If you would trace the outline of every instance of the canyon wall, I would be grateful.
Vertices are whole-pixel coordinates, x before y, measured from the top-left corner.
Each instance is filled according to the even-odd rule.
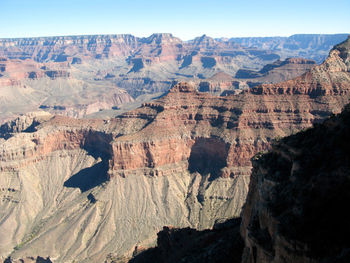
[[[211,228],[215,222],[239,216],[247,195],[251,168],[250,158],[257,153],[269,149],[271,141],[278,136],[289,135],[321,121],[333,113],[338,113],[350,99],[349,48],[348,41],[334,48],[325,62],[298,78],[278,84],[263,85],[235,95],[220,97],[198,92],[195,86],[187,83],[178,83],[164,96],[151,102],[145,103],[139,108],[108,120],[82,120],[59,116],[38,116],[34,120],[19,120],[1,127],[2,135],[0,139],[1,152],[0,167],[1,174],[0,231],[7,234],[0,237],[1,258],[10,257],[14,260],[39,256],[58,262],[100,262],[104,259],[130,257],[137,246],[146,247],[154,245],[157,232],[166,225],[177,227],[192,227],[200,230]]]
[[[241,230],[246,245],[241,262],[345,262],[349,260],[349,243],[348,239],[349,231],[348,225],[349,217],[344,209],[350,198],[348,190],[349,182],[349,132],[350,110],[348,106],[339,116],[334,116],[323,123],[295,135],[285,138],[273,145],[270,152],[261,156],[256,156],[253,160],[253,167],[249,193],[244,209]]]
[[[348,228],[349,216],[345,208],[350,198],[348,193],[349,179],[349,134],[350,108],[349,103],[339,115],[333,115],[322,123],[315,123],[313,127],[287,137],[274,140],[271,148],[268,152],[256,154],[252,159],[253,166],[247,201],[243,207],[240,231],[245,243],[245,248],[243,248],[237,227],[239,219],[229,220],[224,223],[218,223],[214,225],[213,229],[200,232],[188,228],[180,229],[165,227],[158,234],[157,247],[146,250],[141,247],[134,250],[134,258],[129,262],[177,262],[181,261],[192,262],[265,262],[347,262],[350,257],[349,253]],[[344,60],[343,69],[349,73],[349,41],[335,47]],[[328,62],[328,70],[331,64],[337,65],[334,60]]]

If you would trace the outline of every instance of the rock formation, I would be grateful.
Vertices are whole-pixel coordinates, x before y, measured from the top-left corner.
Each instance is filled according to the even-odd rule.
[[[349,246],[349,215],[344,207],[350,201],[349,188],[350,181],[349,166],[350,148],[349,141],[350,105],[340,115],[332,117],[323,123],[292,136],[284,138],[273,145],[270,152],[261,156],[256,156],[253,160],[253,169],[247,201],[244,207],[241,231],[246,245],[243,256],[242,262],[346,262],[350,260]]]
[[[193,85],[179,82],[164,96],[151,102],[145,103],[139,108],[109,120],[81,120],[58,116],[51,116],[30,121],[22,120],[6,126],[0,139],[0,195],[0,231],[7,234],[0,236],[0,257],[16,260],[23,258],[39,256],[57,262],[100,262],[107,258],[131,256],[136,247],[154,246],[156,233],[166,225],[177,227],[191,227],[200,230],[212,227],[216,221],[239,216],[247,194],[251,167],[250,158],[258,152],[268,149],[271,141],[277,136],[285,136],[319,122],[331,114],[339,112],[344,105],[349,102],[349,41],[334,48],[325,62],[295,80],[273,85],[264,85],[232,96],[218,97],[205,93],[199,93]]]
[[[236,73],[235,77],[240,79],[244,79],[251,82],[250,86],[257,86],[257,84],[270,83],[276,83],[292,79],[301,75],[309,70],[316,65],[315,61],[301,58],[289,58],[283,61],[278,60],[271,64],[266,65],[259,71],[241,69]]]
[[[244,263],[261,262],[346,262],[350,260],[349,247],[349,216],[345,208],[350,200],[349,189],[349,168],[350,148],[349,141],[350,107],[349,103],[340,115],[334,115],[322,123],[291,136],[275,140],[270,151],[265,153],[259,153],[252,158],[253,167],[247,200],[242,213],[241,234],[246,244],[243,251],[236,226],[231,222],[227,221],[224,233],[220,232],[215,227],[200,234],[192,229],[173,229],[165,227],[158,235],[157,247],[136,253],[130,262],[178,262],[182,260],[188,262],[240,262]],[[348,52],[350,43],[344,43],[336,48],[349,66]],[[222,251],[214,249],[220,247],[229,249]],[[233,254],[226,258],[228,250]],[[208,235],[216,237],[208,240]]]
[[[207,79],[199,82],[199,91],[204,92],[209,92],[216,95],[225,96],[242,92],[242,90],[257,86],[261,84],[270,84],[277,83],[295,78],[303,74],[316,65],[315,61],[299,58],[289,58],[283,61],[278,60],[271,64],[267,64],[259,71],[244,69],[238,70],[234,78],[225,72],[219,72]]]
[[[349,234],[349,217],[344,208],[350,199],[348,188],[349,184],[349,136],[350,110],[349,104],[340,115],[332,117],[321,124],[316,125],[312,128],[274,143],[270,152],[264,155],[258,155],[253,158],[253,168],[248,197],[244,209],[241,230],[246,245],[243,256],[242,262],[346,262],[350,259],[348,238]],[[320,78],[326,79],[321,72],[324,68],[329,72],[338,72],[339,67],[345,72],[350,72],[349,40],[335,47],[325,63],[315,70]],[[335,94],[342,94],[341,86],[334,85],[336,79],[340,83],[348,81],[341,75],[330,73],[333,86],[331,90],[324,93]],[[339,56],[345,63],[337,64]]]

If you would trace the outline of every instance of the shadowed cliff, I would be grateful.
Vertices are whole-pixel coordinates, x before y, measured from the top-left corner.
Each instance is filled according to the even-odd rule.
[[[341,114],[332,117],[321,124],[317,124],[313,128],[285,138],[274,144],[271,151],[264,155],[255,157],[253,161],[253,168],[249,192],[246,204],[243,211],[243,220],[241,231],[246,245],[243,262],[350,262],[350,229],[349,225],[350,217],[346,208],[350,201],[350,105],[348,105]]]

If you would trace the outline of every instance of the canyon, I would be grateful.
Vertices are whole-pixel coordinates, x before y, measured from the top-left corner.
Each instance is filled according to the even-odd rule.
[[[346,35],[316,35],[311,39],[294,36],[298,41],[293,42],[293,53],[283,39],[276,38],[272,41],[277,45],[251,45],[239,40],[214,39],[205,35],[186,42],[168,33],[158,33],[147,37],[141,38],[130,35],[110,35],[66,36],[34,38],[0,39],[0,113],[0,124],[27,112],[40,110],[76,118],[87,117],[102,118],[113,117],[129,110],[137,108],[143,103],[158,97],[167,92],[174,82],[183,81],[203,82],[202,87],[210,86],[209,91],[213,91],[216,95],[237,93],[243,89],[263,83],[274,83],[293,78],[300,75],[315,65],[311,60],[300,61],[286,58],[292,57],[317,58],[317,63],[321,63],[333,45],[346,38]],[[227,76],[233,80],[227,81]],[[273,64],[269,68],[266,64]]]
[[[269,151],[257,153],[251,160],[253,165],[247,200],[242,209],[242,218],[231,219],[225,222],[217,222],[211,230],[199,231],[189,228],[179,229],[165,226],[158,234],[157,247],[145,250],[141,248],[136,251],[134,257],[130,262],[238,262],[244,263],[261,262],[346,262],[350,259],[348,236],[348,213],[343,208],[350,199],[348,192],[349,178],[349,132],[350,104],[348,104],[340,114],[332,116],[321,123],[314,123],[312,127],[287,137],[275,139]],[[344,69],[349,72],[349,55],[350,41],[337,45],[337,49],[343,51],[341,55],[347,62]]]
[[[233,262],[241,263],[264,262],[294,262],[298,263],[307,262],[346,262],[350,259],[348,238],[349,232],[349,214],[342,208],[350,201],[349,190],[349,142],[350,104],[348,104],[340,114],[332,116],[321,123],[315,124],[310,128],[293,135],[274,141],[271,148],[268,152],[256,154],[252,159],[253,167],[247,200],[242,210],[242,218],[231,219],[224,222],[218,222],[209,230],[200,231],[190,228],[182,228],[164,227],[157,235],[157,246],[149,249],[137,247],[134,252],[134,257],[128,262],[132,263],[143,262]]]
[[[276,84],[265,84],[246,89],[236,95],[216,96],[206,92],[199,92],[196,83],[178,82],[161,98],[144,103],[138,108],[109,119],[78,119],[41,112],[24,115],[1,126],[0,147],[0,226],[1,232],[7,234],[0,237],[0,257],[16,262],[22,259],[29,262],[36,257],[47,258],[54,262],[100,262],[106,260],[117,262],[127,261],[138,248],[154,246],[158,233],[164,226],[189,227],[202,231],[228,219],[239,217],[249,189],[251,169],[251,159],[255,154],[268,150],[274,139],[292,134],[322,121],[332,114],[339,113],[350,100],[350,39],[331,50],[327,59],[299,77]],[[243,218],[243,225],[249,219]]]

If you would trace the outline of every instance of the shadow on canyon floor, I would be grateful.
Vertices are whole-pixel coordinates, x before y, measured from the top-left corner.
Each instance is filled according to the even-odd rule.
[[[83,192],[84,192],[93,188],[107,181],[108,181],[108,177],[107,173],[108,169],[108,160],[102,160],[102,161],[90,167],[83,169],[69,178],[69,179],[64,182],[64,186],[67,187],[74,188],[78,188]]]

